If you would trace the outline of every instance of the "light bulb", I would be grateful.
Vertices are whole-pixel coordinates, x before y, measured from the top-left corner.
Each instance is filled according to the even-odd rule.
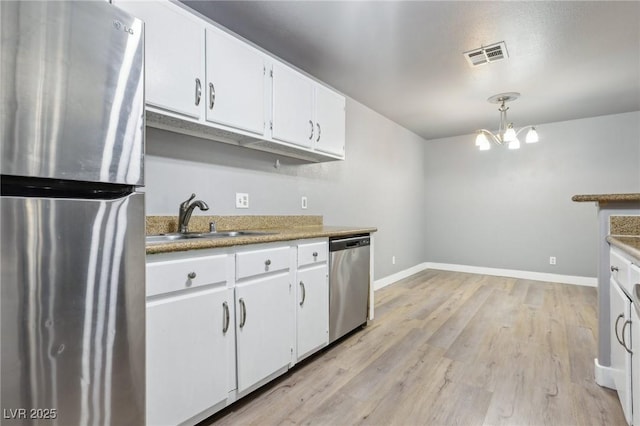
[[[508,148],[512,150],[515,150],[520,148],[520,142],[518,138],[516,137],[508,143]]]
[[[515,129],[514,131],[513,126],[511,122],[508,126],[508,128],[504,134],[503,139],[504,142],[509,142],[513,141],[517,139]]]
[[[475,144],[475,145],[480,147],[484,145],[484,144],[488,144],[489,142],[484,132],[479,132],[476,137]]]
[[[491,145],[487,139],[486,141],[486,136],[485,138],[486,142],[483,143],[479,145],[479,150],[483,151],[485,150],[489,150],[491,147]]]
[[[539,137],[535,127],[532,127],[527,133],[525,141],[527,143],[536,143],[539,141]]]

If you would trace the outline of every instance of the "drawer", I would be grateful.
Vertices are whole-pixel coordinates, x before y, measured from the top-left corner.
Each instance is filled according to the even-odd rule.
[[[328,253],[328,242],[324,241],[324,242],[307,243],[299,244],[298,247],[298,255],[297,266],[299,267],[309,265],[322,263],[327,261]]]
[[[265,249],[240,252],[236,254],[236,276],[237,280],[267,273],[290,269],[290,264],[291,248],[288,246],[282,247]]]
[[[194,258],[170,260],[155,262],[147,262],[146,269],[146,296],[152,296],[195,287],[226,282],[227,280],[226,267],[229,255],[227,254],[209,256]]]
[[[611,275],[622,287],[626,291],[630,294],[631,289],[629,273],[630,271],[631,262],[623,256],[623,255],[612,248],[610,252],[610,267]]]

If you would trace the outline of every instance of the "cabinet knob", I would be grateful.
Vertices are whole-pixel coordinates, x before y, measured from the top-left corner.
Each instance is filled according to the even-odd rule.
[[[188,274],[188,278],[190,279],[194,279],[196,278],[196,274],[195,272],[191,272]]]
[[[611,266],[610,268],[611,272],[615,272],[619,271],[619,268],[615,266]]]
[[[267,266],[271,265],[271,261],[272,260],[268,259],[265,261],[265,265]]]
[[[314,258],[318,257],[318,253],[317,252],[313,252],[312,255]]]

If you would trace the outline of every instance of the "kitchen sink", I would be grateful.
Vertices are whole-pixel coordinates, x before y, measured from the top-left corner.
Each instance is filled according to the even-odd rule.
[[[273,232],[257,231],[221,231],[217,232],[206,232],[202,233],[198,232],[176,233],[171,233],[146,236],[145,243],[164,243],[176,241],[190,240],[224,238],[233,237],[252,236],[269,235],[276,234]]]

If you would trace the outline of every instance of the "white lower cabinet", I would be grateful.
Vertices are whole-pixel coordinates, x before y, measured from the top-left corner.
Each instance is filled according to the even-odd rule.
[[[147,257],[146,308],[146,353],[147,425],[195,424],[285,372],[299,360],[312,354],[328,344],[328,240],[324,238],[288,242],[151,255]]]
[[[251,390],[253,386],[281,370],[287,368],[292,360],[293,336],[292,332],[294,316],[291,304],[292,297],[290,273],[286,272],[256,280],[249,283],[240,284],[236,287],[237,357],[238,391],[240,393]]]
[[[196,422],[225,406],[229,393],[236,387],[231,372],[235,371],[234,306],[234,289],[227,286],[230,254],[199,256],[194,259],[174,258],[170,255],[157,255],[147,262],[146,347],[147,425],[172,425]]]
[[[623,410],[627,423],[631,424],[632,417],[631,392],[631,302],[616,282],[612,278],[611,283],[610,307],[612,328],[611,339],[611,367],[615,385]]]
[[[298,243],[297,259],[298,266],[296,284],[297,298],[296,296],[296,357],[298,361],[312,354],[328,344],[329,338],[329,296],[328,273],[328,243],[326,239],[321,241]]]
[[[300,360],[328,344],[328,331],[329,319],[327,266],[324,265],[298,272],[298,279],[297,322],[297,359]]]
[[[632,387],[632,413],[633,425],[640,425],[640,353],[634,353],[632,356],[631,381]],[[640,346],[640,324],[640,320],[636,308],[632,305],[631,314],[631,340],[636,346]]]
[[[295,253],[294,248],[287,244],[271,244],[239,249],[236,255],[236,285],[235,289],[236,309],[237,371],[238,393],[244,395],[271,378],[286,371],[293,360],[295,313],[293,309],[294,292],[293,287],[293,278]]]

